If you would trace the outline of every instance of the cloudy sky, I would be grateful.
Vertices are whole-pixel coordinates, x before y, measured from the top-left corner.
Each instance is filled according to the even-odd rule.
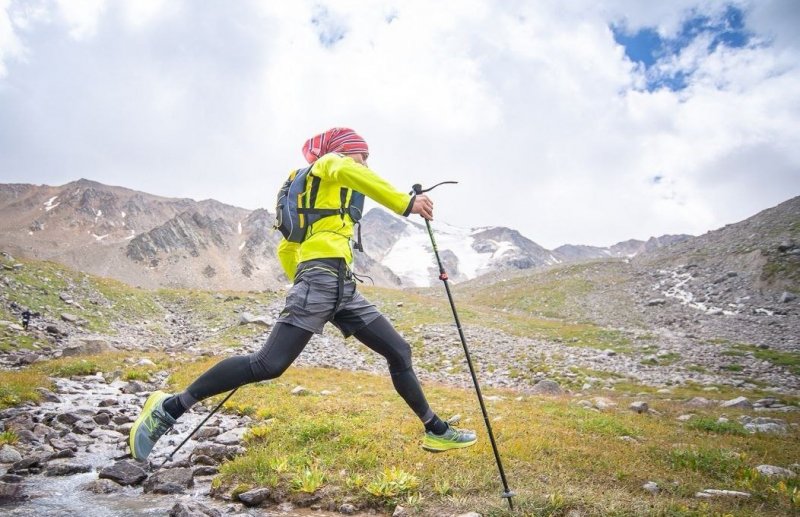
[[[459,185],[435,190],[436,218],[463,228],[504,224],[548,248],[567,243],[599,245],[669,233],[699,234],[745,218],[800,194],[800,4],[796,0],[547,1],[448,0],[358,1],[0,0],[0,182],[60,185],[82,177],[169,197],[211,198],[246,208],[273,207],[275,191],[289,170],[303,165],[300,147],[307,137],[333,126],[352,126],[369,141],[371,167],[404,191],[414,184],[458,179]]]

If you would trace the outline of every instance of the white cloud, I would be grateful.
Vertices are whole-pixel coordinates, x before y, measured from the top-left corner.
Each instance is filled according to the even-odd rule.
[[[661,73],[690,72],[685,91],[645,90],[645,69],[629,61],[608,26],[623,23],[629,28],[656,27],[663,36],[675,36],[689,13],[720,17],[729,3],[720,1],[633,2],[534,2],[319,1],[210,3],[201,10],[179,2],[62,2],[62,9],[13,18],[20,4],[0,1],[0,168],[11,180],[58,184],[83,176],[163,195],[216,199],[250,208],[271,205],[273,192],[289,168],[301,165],[300,146],[311,134],[336,125],[352,126],[367,137],[373,151],[369,163],[401,189],[455,178],[461,184],[434,191],[438,219],[460,226],[506,225],[549,248],[568,242],[600,245],[665,233],[700,233],[737,220],[800,193],[800,52],[794,30],[800,18],[792,2],[738,1],[754,39],[749,47],[710,51],[702,38],[655,66]],[[15,68],[14,88],[3,90],[2,63],[20,59],[27,52],[26,64]],[[64,18],[67,29],[52,22]]]

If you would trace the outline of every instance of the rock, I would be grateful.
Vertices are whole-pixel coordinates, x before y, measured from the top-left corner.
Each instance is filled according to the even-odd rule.
[[[198,457],[205,456],[217,461],[217,463],[227,459],[233,459],[237,452],[237,448],[219,444],[205,444],[199,446],[194,449],[191,455],[193,459]]]
[[[358,509],[352,504],[348,503],[344,503],[338,507],[338,512],[347,515],[351,515],[355,513]]]
[[[150,476],[143,484],[143,493],[173,494],[182,493],[188,488],[193,487],[193,474],[192,469],[188,468],[173,468],[175,469],[161,470]]]
[[[788,303],[793,301],[797,299],[796,295],[787,291],[784,291],[781,296],[780,298],[780,302],[783,303]]]
[[[73,413],[62,413],[56,416],[56,421],[64,424],[68,426],[72,426],[80,420],[79,416]]]
[[[643,401],[635,401],[629,405],[629,409],[636,412],[640,414],[644,413],[648,413],[649,409],[648,403]]]
[[[480,513],[474,512],[469,512],[467,513],[461,514],[456,517],[482,517]]]
[[[651,307],[658,306],[662,306],[666,304],[666,300],[665,299],[657,298],[658,299],[653,299],[649,300],[646,302],[646,306]]]
[[[281,512],[286,513],[291,512],[295,509],[294,505],[290,502],[281,502],[277,507],[277,509]]]
[[[225,445],[236,445],[240,443],[244,434],[247,432],[247,428],[238,428],[224,433],[214,438],[215,442]]]
[[[399,505],[397,505],[394,510],[392,516],[393,517],[405,517],[409,515],[409,513],[403,506]]]
[[[311,394],[311,391],[306,388],[302,386],[297,386],[291,391],[291,395],[304,396]]]
[[[770,478],[794,478],[798,475],[794,471],[784,468],[776,466],[770,465],[760,465],[755,468],[762,476]]]
[[[195,433],[194,437],[199,441],[208,439],[220,435],[223,431],[218,427],[211,426],[209,427],[203,427]]]
[[[710,489],[706,489],[701,492],[696,493],[694,497],[701,498],[730,497],[737,498],[750,498],[751,494],[744,492],[725,490]]]
[[[22,474],[35,473],[40,471],[42,466],[42,458],[35,456],[31,456],[14,463],[10,469],[8,469],[8,473],[17,474]]]
[[[101,469],[99,473],[99,478],[104,479],[110,479],[124,486],[137,485],[146,479],[147,475],[144,469],[139,465],[131,461],[126,460],[122,460],[111,466]]]
[[[531,393],[538,395],[550,395],[552,396],[563,395],[564,393],[562,389],[558,383],[551,380],[545,379],[536,383],[533,387]]]
[[[725,408],[733,408],[748,409],[752,409],[753,407],[752,403],[745,397],[737,397],[737,398],[727,401],[720,403],[720,407]]]
[[[151,360],[147,358],[143,358],[141,359],[135,363],[137,367],[138,366],[155,366],[155,363]]]
[[[151,390],[150,386],[140,381],[134,380],[129,382],[122,387],[121,391],[126,394],[135,394],[140,393],[147,392]]]
[[[685,414],[677,417],[677,420],[684,422],[689,420],[695,416],[694,414]]]
[[[15,463],[20,461],[23,459],[21,454],[14,448],[8,444],[4,444],[0,449],[0,463],[8,464],[9,463]]]
[[[690,407],[707,407],[712,405],[716,402],[710,400],[703,397],[694,397],[683,404]]]
[[[256,316],[248,312],[243,312],[240,316],[239,321],[239,325],[256,324],[262,325],[268,327],[274,324],[274,321],[270,318],[266,316]]]
[[[193,469],[193,473],[194,477],[203,476],[211,476],[215,475],[219,473],[219,468],[214,466],[201,466]]]
[[[80,484],[79,489],[97,494],[105,494],[114,493],[120,491],[123,487],[110,479],[98,479],[81,485]]]
[[[79,319],[78,317],[72,314],[68,313],[62,313],[60,316],[63,321],[70,323],[76,323]]]
[[[210,508],[200,503],[193,501],[177,502],[169,511],[169,517],[222,517],[222,513],[216,509]]]
[[[96,423],[100,425],[108,425],[111,421],[111,416],[107,413],[97,413],[99,414],[95,415],[93,419],[95,423]]]
[[[643,485],[642,488],[650,493],[654,495],[657,495],[660,491],[658,484],[652,481],[649,481]]]
[[[25,498],[23,492],[23,484],[11,484],[3,482],[0,482],[0,503],[6,503],[11,502],[18,501]]]
[[[61,463],[59,464],[49,464],[44,471],[45,476],[66,476],[81,473],[92,472],[92,465],[72,463]]]
[[[67,357],[85,355],[92,355],[115,351],[117,350],[109,344],[106,340],[98,338],[80,338],[70,341],[70,344],[62,350],[62,356]]]
[[[46,402],[56,403],[60,403],[61,399],[57,395],[51,391],[43,387],[39,387],[35,389],[40,396],[41,401]]]
[[[605,397],[596,397],[592,399],[595,407],[600,410],[605,410],[617,406],[617,403]]]
[[[269,488],[258,488],[244,492],[238,495],[238,500],[249,507],[258,506],[263,503],[270,500],[272,492]]]

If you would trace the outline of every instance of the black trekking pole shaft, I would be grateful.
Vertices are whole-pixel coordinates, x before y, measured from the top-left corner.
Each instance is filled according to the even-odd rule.
[[[491,425],[475,370],[456,308],[449,285],[447,274],[445,270],[438,252],[438,248],[434,236],[429,220],[425,219],[427,230],[429,235],[440,274],[440,278],[443,282],[461,341],[477,396],[489,437],[504,489],[503,498],[507,499],[510,509],[514,510],[512,498],[514,494],[509,487]],[[414,191],[418,194],[422,192],[420,185],[414,185]]]
[[[202,420],[191,432],[164,460],[159,467],[159,469],[163,467],[167,462],[171,460],[175,453],[177,453],[188,440],[211,418],[238,389],[238,387],[230,392],[211,412],[211,413]]]

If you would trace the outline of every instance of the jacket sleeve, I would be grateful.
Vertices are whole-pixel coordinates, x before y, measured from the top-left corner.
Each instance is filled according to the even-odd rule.
[[[277,255],[280,263],[286,275],[290,281],[294,281],[297,266],[299,258],[300,243],[290,242],[282,238],[277,248]]]
[[[327,179],[359,192],[370,198],[396,213],[405,216],[409,215],[413,206],[414,196],[398,191],[387,181],[367,167],[356,162],[352,158],[333,153],[329,153],[318,160],[315,164],[312,173],[322,179]]]

